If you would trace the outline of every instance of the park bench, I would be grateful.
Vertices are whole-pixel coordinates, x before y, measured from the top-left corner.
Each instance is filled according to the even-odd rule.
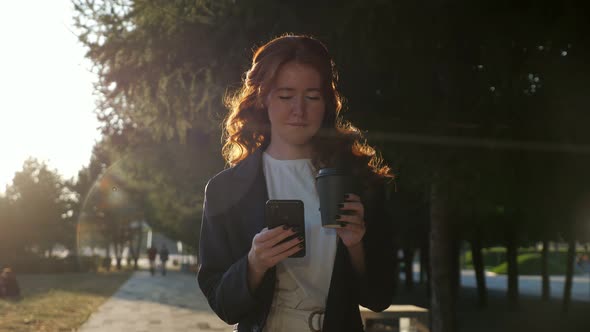
[[[412,305],[392,305],[382,312],[374,312],[366,308],[359,306],[363,323],[367,332],[383,332],[387,331],[396,332],[429,332],[429,314],[428,309]]]

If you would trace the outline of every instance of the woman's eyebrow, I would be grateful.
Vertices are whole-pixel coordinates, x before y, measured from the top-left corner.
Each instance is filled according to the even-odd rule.
[[[296,90],[294,88],[282,87],[280,88],[275,89],[275,91],[280,92],[291,92]]]
[[[274,90],[277,92],[292,92],[296,90],[295,88],[285,87],[281,87]],[[308,88],[304,90],[307,92],[321,92],[321,89],[319,88]]]

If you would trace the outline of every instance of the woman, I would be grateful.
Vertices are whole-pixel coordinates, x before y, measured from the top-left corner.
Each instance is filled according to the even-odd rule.
[[[390,169],[377,158],[374,150],[363,142],[358,130],[340,119],[341,100],[336,90],[336,72],[327,50],[322,43],[310,37],[289,35],[272,40],[257,50],[241,90],[228,99],[229,114],[225,123],[226,142],[222,153],[230,167],[210,180],[206,187],[200,244],[198,282],[212,309],[228,324],[237,324],[236,331],[363,331],[358,305],[380,312],[389,306],[393,297],[395,256],[391,242],[393,235],[391,223],[384,214],[384,180],[391,177]],[[344,167],[363,184],[359,192],[345,195],[341,207],[343,213],[339,218],[342,228],[321,228],[318,194],[315,190],[314,177],[320,167]],[[305,234],[280,245],[281,240],[298,234],[300,230],[279,227],[269,230],[264,223],[265,202],[269,199],[299,199],[305,203]],[[287,258],[305,247],[305,258]]]

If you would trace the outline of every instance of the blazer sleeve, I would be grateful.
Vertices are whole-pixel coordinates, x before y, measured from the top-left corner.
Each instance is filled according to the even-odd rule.
[[[394,230],[392,218],[387,215],[385,207],[385,197],[384,186],[377,189],[369,204],[365,209],[365,221],[367,226],[365,235],[363,241],[365,252],[365,262],[366,274],[359,280],[360,288],[359,301],[361,305],[373,311],[382,311],[386,309],[391,305],[396,285],[396,280],[395,275],[397,272],[395,247],[393,241],[393,234]]]
[[[199,286],[206,297],[211,308],[222,320],[229,324],[236,324],[257,305],[257,300],[249,289],[247,277],[248,265],[247,254],[238,259],[232,258],[226,226],[229,221],[227,212],[213,215],[211,209],[212,200],[219,199],[219,196],[212,194],[211,182],[206,186],[199,247],[199,265],[197,277]]]

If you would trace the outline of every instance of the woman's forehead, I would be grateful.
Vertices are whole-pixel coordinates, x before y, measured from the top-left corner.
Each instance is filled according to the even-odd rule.
[[[296,63],[297,62],[289,62],[280,67],[276,75],[274,82],[274,89],[317,89],[321,89],[321,78],[319,73],[316,69],[309,65]]]

